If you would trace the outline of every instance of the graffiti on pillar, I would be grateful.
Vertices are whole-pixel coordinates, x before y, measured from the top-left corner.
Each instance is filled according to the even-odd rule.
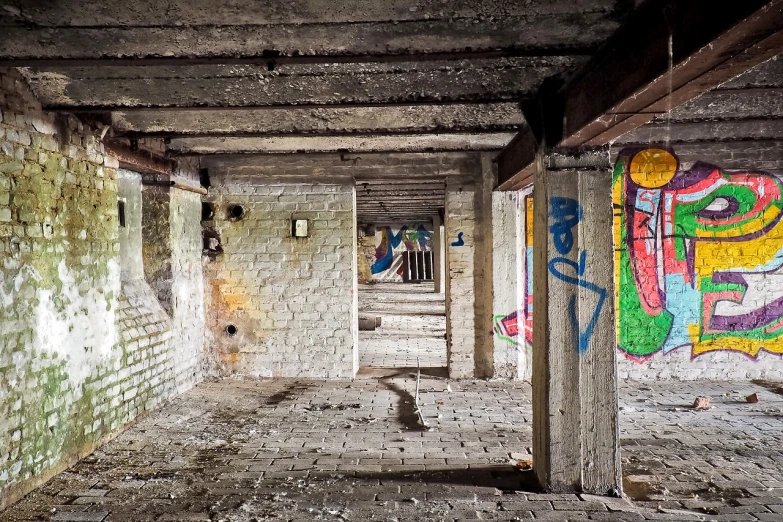
[[[584,278],[587,261],[587,250],[579,250],[577,262],[564,256],[570,254],[574,247],[574,229],[583,218],[583,209],[577,200],[571,198],[557,197],[549,197],[549,214],[550,220],[549,233],[552,237],[553,244],[559,256],[552,257],[548,263],[548,270],[551,275],[568,284],[576,286],[595,293],[597,298],[594,308],[589,320],[583,330],[579,320],[576,292],[570,296],[568,307],[569,320],[578,333],[577,345],[580,353],[585,352],[588,347],[607,295],[606,289],[589,281]]]
[[[686,168],[672,151],[655,148],[622,151],[616,163],[613,176],[613,197],[615,209],[615,264],[617,287],[618,346],[628,356],[641,361],[659,352],[668,353],[675,349],[689,347],[692,358],[713,351],[736,351],[755,358],[761,350],[783,354],[783,185],[778,177],[764,172],[729,172],[709,163],[697,162]]]
[[[509,314],[494,314],[494,332],[499,339],[515,345],[519,350],[532,348],[532,323],[533,301],[533,275],[532,271],[533,249],[533,198],[532,194],[524,197],[525,218],[523,231],[525,239],[522,255],[524,276],[524,289],[522,309],[518,311],[514,311]],[[520,337],[520,322],[523,335]]]
[[[457,235],[457,240],[451,243],[451,246],[456,247],[464,246],[465,242],[463,238],[464,233],[460,231]]]
[[[404,251],[426,251],[431,250],[432,232],[424,224],[410,225],[403,225],[398,228],[390,226],[379,227],[375,236],[361,237],[361,248],[364,253],[362,262],[370,264],[369,270],[372,280],[402,281],[402,257],[400,253]]]

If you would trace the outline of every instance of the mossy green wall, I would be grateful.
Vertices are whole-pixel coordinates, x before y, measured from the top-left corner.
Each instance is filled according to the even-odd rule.
[[[0,71],[0,510],[46,473],[111,434],[176,391],[188,387],[177,381],[179,334],[143,279],[121,284],[117,203],[117,161],[103,153],[98,130],[86,127],[73,118],[56,119],[42,111],[25,84],[13,71]],[[203,343],[195,339],[194,354],[203,352]],[[200,281],[200,251],[195,260]],[[200,379],[191,375],[188,385]],[[198,235],[188,240],[200,244]]]

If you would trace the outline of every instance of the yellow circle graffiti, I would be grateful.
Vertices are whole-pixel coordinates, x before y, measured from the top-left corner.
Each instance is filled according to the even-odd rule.
[[[633,156],[630,165],[630,176],[634,182],[640,186],[647,188],[659,188],[667,184],[675,175],[677,168],[677,160],[670,152],[660,149],[645,149]]]

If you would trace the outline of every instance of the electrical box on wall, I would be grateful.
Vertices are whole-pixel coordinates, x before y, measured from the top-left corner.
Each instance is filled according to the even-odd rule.
[[[292,219],[292,237],[308,237],[308,220],[304,219]]]

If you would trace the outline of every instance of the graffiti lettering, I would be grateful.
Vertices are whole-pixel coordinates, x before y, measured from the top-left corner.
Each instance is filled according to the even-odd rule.
[[[512,312],[508,315],[500,314],[494,316],[494,331],[498,338],[512,344],[519,350],[532,348],[533,283],[532,261],[533,257],[533,195],[525,195],[524,200],[525,217],[524,222],[524,231],[525,243],[522,254],[524,266],[524,296],[521,310]]]
[[[573,248],[574,240],[573,228],[582,220],[582,209],[580,204],[572,198],[552,197],[550,201],[550,215],[553,221],[549,228],[555,248],[561,256],[553,257],[548,264],[548,271],[556,278],[569,284],[594,292],[597,296],[597,301],[591,317],[583,331],[577,313],[577,295],[572,295],[569,300],[568,308],[570,323],[578,330],[577,345],[580,353],[586,352],[606,298],[606,289],[588,281],[583,278],[586,266],[587,250],[580,251],[578,262],[562,256],[569,254]],[[564,268],[574,272],[575,276],[566,274]]]
[[[620,349],[630,356],[642,360],[660,351],[666,353],[681,347],[691,347],[693,357],[716,350],[738,351],[755,358],[760,350],[783,354],[783,286],[778,282],[783,261],[783,183],[776,176],[759,172],[727,172],[714,165],[697,162],[686,171],[672,151],[650,148],[624,151],[618,157],[613,176],[613,198],[615,207],[623,211],[615,214],[616,276],[618,283],[617,313]]]
[[[568,254],[572,250],[574,241],[572,229],[582,220],[582,209],[578,202],[572,198],[552,197],[550,200],[550,213],[555,222],[549,226],[549,231],[553,238],[553,242],[557,251],[562,255]]]
[[[380,227],[380,238],[376,246],[372,251],[373,255],[368,252],[367,257],[371,263],[370,272],[374,279],[401,279],[401,257],[394,254],[405,250],[410,251],[420,251],[429,250],[432,234],[422,225],[410,227],[404,225],[395,233],[391,226]]]
[[[459,232],[457,235],[457,240],[451,243],[451,246],[456,247],[464,246],[465,243],[463,237],[464,232]]]

